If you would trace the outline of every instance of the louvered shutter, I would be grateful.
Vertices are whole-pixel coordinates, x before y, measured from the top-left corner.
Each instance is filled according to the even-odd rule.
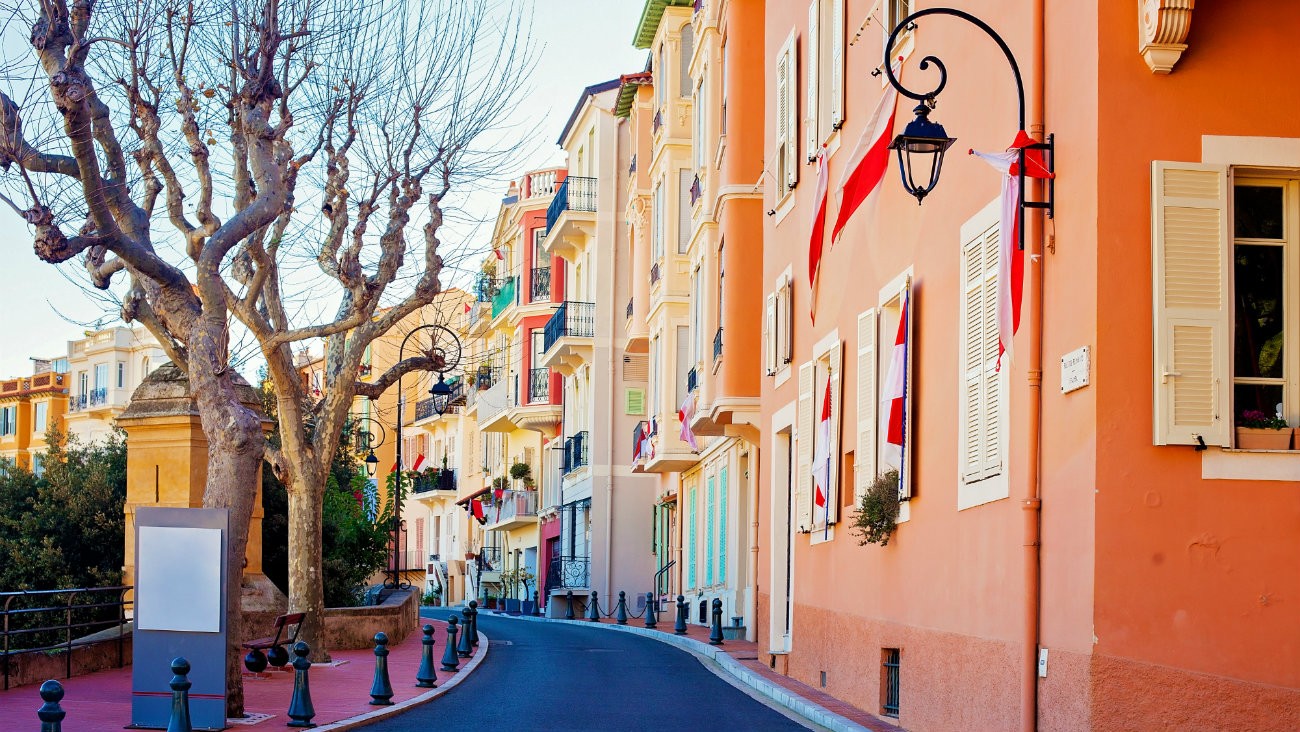
[[[1210,445],[1231,446],[1228,287],[1231,260],[1228,221],[1229,172],[1225,166],[1154,161],[1153,166],[1152,235],[1154,314],[1153,322],[1154,350],[1153,424],[1155,444],[1197,444],[1197,435]]]
[[[791,132],[789,126],[790,112],[789,108],[790,66],[791,57],[788,45],[778,54],[776,74],[776,141],[775,149],[777,173],[777,197],[780,198],[785,192],[788,186],[787,170],[789,158],[787,154]]]
[[[813,403],[814,365],[810,362],[799,366],[796,424],[797,455],[795,488],[796,492],[796,530],[802,533],[810,532],[812,525],[812,483],[811,466],[813,451]]]
[[[857,391],[856,415],[857,419],[855,454],[855,504],[857,504],[877,474],[876,459],[876,375],[877,371],[876,328],[876,311],[871,309],[859,314],[857,321],[857,360],[856,369]]]
[[[914,387],[913,373],[915,337],[914,338],[916,304],[912,287],[912,281],[909,275],[900,294],[900,302],[906,302],[908,314],[905,336],[907,346],[904,373],[904,392],[906,396],[904,403],[904,442],[901,460],[904,467],[899,487],[899,501],[909,500],[913,495],[914,480],[913,475],[914,469],[912,457],[915,444],[918,438],[913,419],[916,394]]]
[[[842,420],[843,344],[837,340],[828,353],[829,371],[828,376],[831,394],[830,435],[830,468],[828,472],[828,499],[827,517],[828,523],[836,523],[839,517],[840,501],[839,493],[841,480],[840,471],[842,460]]]
[[[959,420],[961,436],[961,473],[963,481],[967,483],[978,481],[982,476],[982,447],[984,411],[983,362],[985,328],[984,317],[985,278],[988,271],[984,258],[985,252],[984,239],[991,234],[996,240],[998,228],[994,226],[984,231],[963,246],[963,294],[962,389]]]
[[[830,35],[830,93],[829,109],[831,129],[839,129],[844,123],[844,73],[845,23],[844,0],[831,0],[830,27],[827,31]]]
[[[1001,408],[1002,404],[1002,383],[999,372],[999,335],[997,305],[1000,235],[1000,227],[985,235],[983,243],[985,275],[983,279],[984,293],[982,299],[982,370],[980,378],[983,397],[981,427],[981,466],[983,477],[987,478],[1000,474],[1002,470]]]
[[[688,251],[692,230],[692,218],[691,189],[695,175],[693,171],[687,168],[679,169],[679,203],[678,208],[679,218],[677,250],[677,254],[683,254]]]
[[[777,297],[776,293],[766,295],[763,328],[763,359],[765,374],[769,376],[774,375],[777,369],[776,362],[777,343],[776,339],[777,335],[776,325]]]
[[[780,301],[778,311],[778,361],[777,366],[778,370],[792,361],[793,349],[793,321],[792,314],[793,290],[792,279],[788,276],[784,278],[780,293]]]
[[[786,92],[788,99],[785,107],[787,116],[788,142],[786,149],[786,175],[788,188],[795,188],[799,180],[798,147],[798,55],[793,43],[789,52],[789,80]]]
[[[821,0],[812,0],[808,12],[808,28],[804,46],[804,53],[806,61],[806,96],[804,125],[805,139],[804,155],[810,161],[815,158],[818,147],[818,81],[820,42],[819,34],[820,6]]]

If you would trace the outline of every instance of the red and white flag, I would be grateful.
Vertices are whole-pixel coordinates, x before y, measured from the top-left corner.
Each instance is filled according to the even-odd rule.
[[[823,145],[816,157],[818,176],[815,197],[817,207],[812,221],[809,250],[809,278],[811,291],[810,302],[810,316],[815,322],[818,277],[825,238],[825,224],[827,203],[828,171],[829,166],[826,156],[826,149]]]
[[[910,292],[905,291],[902,299],[900,317],[890,364],[881,399],[884,432],[886,437],[882,458],[884,465],[899,469],[901,482],[903,478],[906,432],[906,394],[909,351],[908,336],[910,313]]]
[[[829,512],[831,467],[831,385],[828,377],[823,397],[815,443],[813,472],[814,486],[814,501],[817,507],[823,511],[824,526],[829,524]]]
[[[414,463],[409,470],[414,471],[419,471],[421,468],[425,460],[425,456],[419,453]]]
[[[494,248],[493,251],[494,255],[497,260],[504,260],[505,258],[500,248]]]
[[[997,311],[999,342],[998,368],[1000,369],[1003,353],[1011,357],[1013,347],[1013,337],[1019,326],[1023,291],[1024,253],[1018,244],[1019,240],[1021,202],[1023,194],[1019,182],[1019,162],[1021,149],[1036,142],[1022,129],[1010,148],[1004,153],[984,153],[973,150],[969,151],[1003,173],[999,236]],[[1025,156],[1025,176],[1041,178],[1055,177],[1046,168],[1039,151],[1026,151]]]
[[[693,420],[695,409],[695,395],[692,391],[686,398],[679,409],[678,417],[681,422],[680,439],[688,444],[693,452],[698,452],[699,448],[696,438],[690,426],[690,422]]]
[[[894,126],[897,92],[892,84],[888,84],[870,120],[866,126],[852,153],[839,186],[840,202],[837,218],[832,230],[832,242],[838,239],[849,219],[858,208],[870,198],[874,202],[874,194],[879,188],[887,169],[890,155],[889,146]],[[895,66],[895,77],[901,77],[900,68]]]

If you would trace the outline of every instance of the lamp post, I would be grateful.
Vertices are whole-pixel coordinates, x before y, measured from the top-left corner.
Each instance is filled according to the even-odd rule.
[[[908,15],[892,31],[885,45],[884,71],[890,84],[901,94],[918,102],[914,109],[915,117],[888,147],[897,153],[903,186],[920,203],[938,184],[945,152],[956,139],[948,136],[942,125],[929,119],[929,113],[937,105],[937,97],[947,84],[947,66],[938,58],[930,54],[922,58],[918,67],[925,71],[932,63],[940,73],[938,83],[929,91],[917,92],[904,87],[896,76],[889,57],[900,33],[912,26],[917,19],[932,15],[947,15],[966,21],[982,30],[998,45],[1011,67],[1018,97],[1018,131],[1025,130],[1025,92],[1019,65],[1007,44],[988,24],[970,13],[951,8],[936,7],[923,9]],[[1024,208],[1044,209],[1049,218],[1054,216],[1054,183],[1050,176],[1054,168],[1054,137],[1048,134],[1045,143],[1017,139],[1018,158],[1017,173],[1021,190],[1023,192],[1027,151],[1044,151],[1042,166],[1048,171],[1047,201],[1026,201],[1022,195],[1017,213],[1018,247],[1024,249]]]
[[[375,433],[369,430],[362,430],[356,433],[355,438],[356,448],[358,452],[363,450],[367,451],[364,461],[368,477],[373,478],[376,474],[379,461],[374,451],[386,441],[386,431],[382,423],[368,416],[353,417],[353,425],[362,422],[372,422],[379,428],[379,436],[377,440]]]
[[[444,414],[450,403],[451,390],[443,378],[444,373],[458,366],[461,353],[461,344],[453,332],[444,326],[435,324],[425,324],[413,328],[403,339],[399,346],[398,365],[404,360],[404,350],[411,337],[420,332],[430,333],[430,343],[424,354],[434,361],[434,369],[438,374],[438,381],[430,391],[439,415]],[[403,457],[403,424],[405,417],[405,396],[402,386],[402,376],[397,381],[398,400],[397,407],[395,456],[395,478],[392,498],[394,507],[392,535],[393,549],[392,567],[386,571],[385,589],[409,589],[411,583],[402,581],[404,546],[402,540],[404,525],[401,515],[404,492],[402,487]]]

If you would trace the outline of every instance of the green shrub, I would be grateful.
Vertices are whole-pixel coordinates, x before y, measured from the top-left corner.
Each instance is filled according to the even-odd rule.
[[[890,470],[876,478],[862,496],[852,525],[857,535],[861,538],[860,545],[875,543],[886,546],[896,528],[900,507],[898,489],[900,476],[898,470]]]

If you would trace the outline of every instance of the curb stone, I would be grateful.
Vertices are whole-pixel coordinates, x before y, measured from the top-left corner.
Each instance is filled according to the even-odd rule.
[[[871,732],[870,729],[790,692],[747,668],[728,653],[700,641],[655,630],[629,625],[598,624],[590,621],[557,619],[541,617],[502,615],[493,616],[534,622],[555,623],[601,628],[644,636],[678,648],[696,657],[709,670],[721,677],[724,672],[741,685],[750,687],[758,695],[810,723],[834,732]]]

